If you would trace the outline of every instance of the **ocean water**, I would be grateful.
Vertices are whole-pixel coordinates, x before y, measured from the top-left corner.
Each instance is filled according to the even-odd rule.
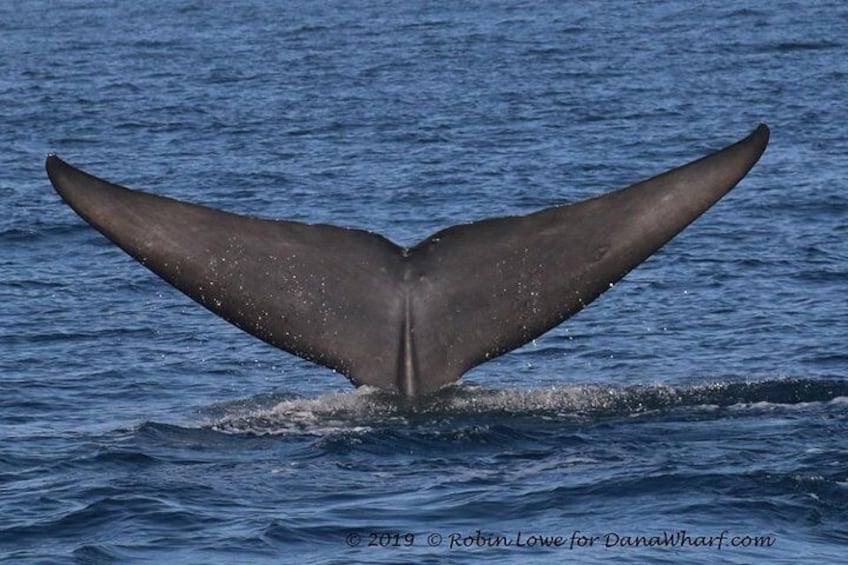
[[[848,94],[848,8],[841,2],[704,3],[556,2],[158,2],[32,1],[0,5],[0,555],[9,563],[518,563],[753,563],[844,563],[848,534]],[[459,384],[409,407],[378,390],[355,390],[343,377],[263,344],[210,314],[123,254],[63,205],[43,173],[48,151],[115,182],[240,213],[371,229],[407,245],[454,223],[531,211],[595,195],[662,172],[741,138],[761,121],[772,127],[772,142],[759,164],[724,200],[583,312],[527,346],[472,370]]]

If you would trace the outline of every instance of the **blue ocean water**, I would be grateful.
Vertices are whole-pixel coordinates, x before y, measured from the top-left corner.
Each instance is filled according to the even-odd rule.
[[[843,562],[848,541],[848,243],[848,39],[848,8],[840,2],[700,3],[429,2],[425,3],[107,1],[0,3],[0,558],[13,563],[449,563],[598,562],[666,563]],[[408,245],[454,223],[537,210],[625,186],[735,141],[763,121],[772,126],[772,142],[760,163],[723,201],[587,309],[532,344],[471,371],[460,383],[415,406],[403,406],[379,391],[355,390],[341,376],[265,345],[211,315],[126,256],[71,212],[50,187],[42,166],[49,151],[112,181],[236,212],[370,229]]]

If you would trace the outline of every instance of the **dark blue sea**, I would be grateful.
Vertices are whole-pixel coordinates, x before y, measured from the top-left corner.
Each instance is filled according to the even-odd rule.
[[[599,563],[845,563],[848,538],[848,8],[843,2],[375,2],[27,1],[0,3],[0,559],[10,563]],[[771,145],[755,168],[725,199],[585,310],[529,345],[474,369],[456,385],[412,406],[374,390],[355,390],[343,376],[263,344],[203,309],[122,253],[63,204],[43,172],[48,152],[114,182],[239,213],[369,229],[407,246],[455,223],[530,212],[620,188],[716,150],[747,135],[761,121],[772,127]]]

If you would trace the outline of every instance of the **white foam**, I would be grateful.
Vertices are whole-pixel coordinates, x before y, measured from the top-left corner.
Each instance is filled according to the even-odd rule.
[[[325,435],[339,433],[359,435],[380,427],[404,428],[414,425],[450,425],[461,419],[472,419],[467,424],[489,425],[492,418],[532,417],[544,422],[576,420],[609,416],[628,417],[683,407],[711,412],[726,407],[736,412],[744,410],[760,411],[791,408],[799,409],[822,404],[819,400],[810,400],[809,391],[817,386],[817,382],[787,379],[736,383],[710,383],[675,387],[663,384],[624,387],[593,385],[558,386],[538,389],[492,389],[470,384],[450,387],[429,398],[411,401],[368,387],[349,392],[336,392],[313,398],[287,398],[269,407],[245,402],[233,403],[233,410],[224,409],[211,425],[213,429],[227,433]],[[848,403],[848,397],[839,395],[825,403]],[[832,382],[823,382],[822,386],[832,386]],[[792,397],[792,401],[774,399]]]

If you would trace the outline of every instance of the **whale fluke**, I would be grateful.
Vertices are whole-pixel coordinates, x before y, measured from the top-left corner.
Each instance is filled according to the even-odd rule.
[[[762,124],[746,138],[715,153],[632,186],[581,202],[545,209],[528,215],[491,219],[450,227],[407,249],[375,233],[326,225],[251,218],[126,188],[94,177],[51,155],[46,160],[47,174],[58,193],[80,216],[141,263],[203,306],[249,333],[277,347],[343,373],[356,385],[369,385],[411,396],[429,393],[460,378],[469,369],[532,340],[575,314],[661,247],[734,187],[756,163],[768,144],[769,129]]]

